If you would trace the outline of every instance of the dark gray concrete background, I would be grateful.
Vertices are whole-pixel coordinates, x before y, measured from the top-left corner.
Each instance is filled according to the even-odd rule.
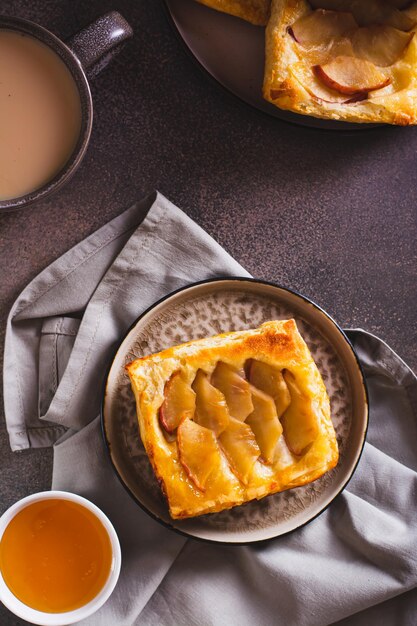
[[[255,276],[293,288],[313,299],[345,327],[362,327],[384,338],[414,369],[417,365],[416,340],[416,212],[417,128],[384,128],[351,133],[315,131],[282,123],[243,106],[207,79],[189,59],[167,21],[160,0],[2,0],[0,12],[34,20],[65,39],[106,10],[117,9],[131,22],[136,34],[113,63],[92,84],[95,112],[94,128],[88,153],[78,173],[62,191],[32,208],[0,216],[0,295],[1,341],[3,345],[6,318],[13,301],[30,280],[57,257],[155,187],[192,217]],[[10,453],[2,412],[0,431],[0,512],[26,494],[50,488],[52,452],[48,450]],[[24,623],[0,608],[0,625]]]

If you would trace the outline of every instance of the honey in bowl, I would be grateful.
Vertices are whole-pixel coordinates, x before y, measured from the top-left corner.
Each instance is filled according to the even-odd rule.
[[[90,511],[80,504],[68,500],[50,498],[30,504],[16,514],[5,529],[0,544],[0,568],[4,581],[12,593],[22,602],[33,609],[49,613],[57,613],[71,611],[83,606],[96,597],[105,584],[109,576],[113,560],[112,547],[107,531],[99,519]]]

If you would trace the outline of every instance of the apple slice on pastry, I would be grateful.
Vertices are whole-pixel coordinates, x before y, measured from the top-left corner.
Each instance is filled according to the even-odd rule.
[[[314,67],[305,66],[303,63],[298,63],[291,66],[291,75],[300,90],[305,90],[310,97],[318,102],[324,107],[328,105],[341,104],[351,104],[367,98],[367,93],[358,93],[350,96],[327,86],[326,83],[318,78],[314,71]],[[276,92],[272,92],[271,96],[273,100]]]
[[[351,95],[360,94],[365,94],[385,87],[391,82],[391,78],[380,72],[373,63],[365,60],[347,56],[338,56],[326,64],[313,66],[313,70],[318,78],[328,87],[343,94]]]
[[[232,470],[243,484],[248,484],[250,474],[255,463],[260,455],[260,450],[256,440],[255,435],[249,425],[231,417],[228,427],[222,433],[219,438],[219,442],[229,461]]]
[[[301,389],[296,380],[294,375],[289,371],[285,371],[283,375],[286,383],[290,391],[291,401],[289,406],[282,418],[284,436],[289,449],[296,455],[301,455],[315,440],[319,431],[319,424],[317,412],[310,395]]]
[[[267,463],[272,463],[277,443],[283,431],[282,425],[278,418],[277,410],[273,398],[256,387],[252,387],[252,392],[254,411],[246,418],[246,424],[249,425],[254,434],[263,459]]]
[[[351,31],[355,30],[358,26],[352,14],[348,12],[330,11],[319,9],[316,11],[308,13],[295,21],[293,25],[289,27],[289,32],[297,42],[307,49],[320,46],[327,46],[329,42],[340,38]]]
[[[196,405],[194,419],[200,425],[210,429],[217,435],[224,431],[230,420],[230,416],[224,395],[210,383],[207,375],[203,370],[199,369],[194,380],[192,387],[196,394]]]
[[[221,391],[225,398],[229,413],[233,417],[243,422],[253,410],[252,396],[250,386],[241,373],[230,365],[220,361],[217,365],[211,377],[211,381],[212,385]]]
[[[159,414],[160,422],[167,432],[172,433],[178,426],[183,419],[194,416],[195,410],[195,394],[185,380],[181,376],[180,372],[175,372],[164,386],[164,400],[159,410]]]
[[[396,3],[390,0],[310,0],[309,3],[314,9],[325,9],[339,11],[347,11],[351,13],[360,26],[365,26],[373,24],[386,24],[402,30],[407,31],[411,29],[415,23],[412,17],[406,11],[400,10],[406,8],[406,2],[400,2]]]
[[[351,33],[351,38],[354,55],[361,59],[367,60],[380,67],[388,67],[400,60],[414,36],[414,32],[407,33],[390,26],[382,25],[371,26],[359,28]]]
[[[213,431],[200,425],[189,419],[185,419],[180,424],[177,435],[179,459],[188,476],[200,491],[205,491],[205,486],[210,475],[218,469],[221,463],[221,458],[219,446]]]
[[[249,380],[252,386],[262,391],[273,399],[278,417],[282,415],[289,405],[291,400],[290,394],[282,373],[280,369],[254,358],[250,363],[248,368],[249,374]]]

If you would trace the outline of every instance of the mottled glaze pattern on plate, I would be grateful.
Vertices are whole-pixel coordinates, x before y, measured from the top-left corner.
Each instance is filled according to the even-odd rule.
[[[343,461],[348,444],[352,417],[351,392],[348,377],[341,359],[326,337],[308,320],[310,303],[306,303],[305,315],[301,315],[278,297],[252,292],[246,288],[229,290],[219,285],[217,289],[187,298],[168,300],[154,312],[146,314],[123,341],[109,374],[106,401],[105,428],[113,462],[124,483],[142,505],[157,517],[176,528],[197,536],[209,534],[219,532],[222,538],[230,534],[250,535],[251,531],[261,532],[282,527],[282,532],[305,523],[306,510],[311,509],[311,518],[320,511],[331,496],[339,472],[343,471]],[[299,330],[307,343],[324,380],[330,399],[332,416],[340,451],[340,461],[336,468],[311,484],[267,497],[220,513],[202,516],[192,520],[172,521],[140,439],[134,399],[124,365],[134,359],[186,341],[203,338],[223,332],[253,328],[270,319],[286,319],[295,317]]]

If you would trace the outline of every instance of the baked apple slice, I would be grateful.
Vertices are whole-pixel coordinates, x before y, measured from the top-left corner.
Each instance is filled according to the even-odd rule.
[[[417,22],[417,2],[413,2],[411,5],[406,8],[403,12],[413,23],[414,27]]]
[[[172,433],[178,426],[183,419],[193,417],[195,410],[195,394],[188,384],[181,376],[180,372],[175,372],[166,383],[164,389],[164,400],[159,410],[159,418],[162,425],[167,432]]]
[[[301,455],[314,441],[318,435],[319,429],[318,418],[314,410],[311,399],[300,391],[294,376],[290,371],[285,370],[283,374],[291,396],[291,402],[281,419],[285,440],[290,451],[297,455]]]
[[[276,411],[279,418],[282,415],[291,402],[290,394],[281,371],[277,368],[261,361],[253,359],[250,363],[249,368],[249,380],[251,384],[265,393],[272,397],[275,403]]]
[[[219,435],[227,426],[230,420],[230,416],[224,395],[215,387],[209,382],[208,375],[203,370],[199,369],[192,385],[192,388],[196,395],[196,408],[194,416],[195,422],[214,431],[215,435]]]
[[[221,361],[216,365],[211,377],[211,384],[222,392],[225,398],[230,415],[235,418],[244,422],[248,415],[253,411],[253,407],[249,383],[239,374],[239,371],[228,364]]]
[[[294,456],[289,449],[287,444],[285,440],[285,436],[283,434],[278,440],[274,453],[273,463],[273,467],[283,469],[288,466],[293,464],[295,460]]]
[[[401,58],[414,36],[414,33],[407,33],[387,25],[375,25],[371,26],[359,28],[351,35],[353,49],[356,57],[363,59],[382,67],[386,67],[394,64]]]
[[[310,67],[306,67],[303,63],[295,63],[290,67],[290,71],[293,76],[306,91],[315,99],[325,103],[350,104],[366,99],[368,94],[364,93],[359,93],[352,95],[343,94],[328,87],[320,80],[319,80]],[[273,94],[271,89],[271,97],[274,98]]]
[[[350,56],[354,57],[355,55],[350,35],[331,41],[326,44],[305,50],[304,57],[306,62],[311,66],[318,65],[322,65],[328,62],[338,56]]]
[[[283,428],[278,418],[276,407],[273,398],[257,388],[252,386],[252,398],[254,409],[252,413],[247,417],[246,422],[250,427],[254,434],[263,459],[269,464],[273,462],[275,449],[279,438],[283,432]]]
[[[178,449],[180,462],[189,477],[200,491],[205,491],[207,481],[211,473],[219,468],[221,461],[221,453],[215,436],[213,431],[200,425],[189,419],[184,419],[178,427],[177,436]]]
[[[308,0],[313,8],[347,12],[351,12],[356,21],[359,25],[364,26],[375,24],[386,24],[407,32],[413,27],[414,23],[413,19],[408,15],[406,11],[402,11],[391,3],[378,0]]]
[[[289,28],[289,32],[296,41],[306,49],[323,45],[332,40],[338,39],[350,31],[356,29],[358,25],[351,13],[338,11],[331,11],[319,9],[300,18]]]
[[[374,64],[368,61],[348,56],[339,56],[328,63],[314,66],[313,70],[316,75],[326,86],[339,92],[347,95],[364,94],[383,88],[391,82],[390,77],[386,76],[378,70]]]
[[[406,32],[411,30],[415,24],[415,20],[408,14],[404,11],[400,11],[394,8],[380,23],[388,25]]]
[[[256,461],[260,455],[260,450],[252,430],[247,424],[231,417],[229,424],[219,437],[220,444],[230,464],[232,470],[242,483],[247,484],[249,476]]]

